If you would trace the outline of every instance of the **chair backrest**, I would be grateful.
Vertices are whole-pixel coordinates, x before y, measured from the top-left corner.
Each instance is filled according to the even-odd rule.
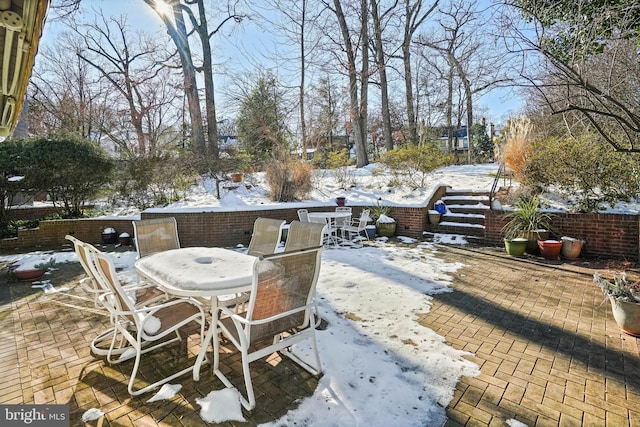
[[[117,312],[125,311],[130,312],[135,310],[135,303],[127,294],[124,290],[117,276],[114,263],[111,257],[104,253],[98,253],[95,257],[95,263],[97,274],[97,278],[103,287],[111,292],[114,297],[109,299],[109,301],[112,305],[112,307],[106,307],[111,311],[112,309]],[[127,315],[126,317],[133,321],[135,321],[132,315]]]
[[[351,224],[351,215],[347,216],[349,217],[337,218],[336,221],[336,226],[338,227],[342,227],[342,226]],[[350,214],[352,213],[352,209],[353,208],[349,207],[340,206],[335,208],[335,212],[345,212]]]
[[[306,209],[298,209],[297,212],[299,220],[299,221],[304,222],[309,222],[308,214],[308,210]]]
[[[368,209],[364,209],[361,213],[360,217],[359,218],[358,229],[361,230],[365,230],[369,220],[370,220],[370,210]]]
[[[253,232],[247,252],[250,255],[256,256],[272,254],[274,253],[280,241],[281,232],[282,228],[286,221],[267,218],[257,218],[254,223]]]
[[[174,217],[165,217],[150,219],[133,221],[136,247],[138,253],[138,257],[141,258],[159,252],[180,248],[176,221]]]
[[[64,238],[70,241],[74,244],[75,252],[82,267],[85,272],[90,279],[95,291],[103,291],[105,290],[97,279],[97,272],[95,264],[95,258],[97,254],[102,252],[90,244],[85,242],[84,242],[70,235],[68,235]]]
[[[257,261],[254,265],[254,271],[252,289],[246,319],[252,321],[257,321],[280,315],[284,316],[268,322],[252,325],[250,331],[250,342],[254,343],[268,337],[272,337],[278,334],[296,327],[304,327],[308,324],[309,316],[309,305],[315,296],[317,281],[320,269],[322,246],[301,251],[272,255]]]
[[[325,231],[326,225],[324,222],[320,223],[294,221],[290,224],[284,250],[286,252],[317,247],[322,245],[323,241],[323,236]]]

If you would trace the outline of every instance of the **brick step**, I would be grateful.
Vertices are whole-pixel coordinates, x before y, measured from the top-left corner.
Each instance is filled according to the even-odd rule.
[[[461,189],[463,190],[457,190],[449,188],[446,192],[444,196],[460,197],[460,196],[464,197],[468,196],[473,197],[478,196],[487,197],[488,199],[489,193],[490,192],[485,191],[467,190]]]

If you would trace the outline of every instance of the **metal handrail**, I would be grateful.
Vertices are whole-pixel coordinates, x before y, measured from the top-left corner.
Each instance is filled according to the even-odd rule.
[[[503,185],[506,185],[507,174],[506,173],[506,167],[505,163],[501,162],[495,178],[492,184],[491,190],[489,194],[489,205],[491,210],[493,210],[493,202],[497,187],[501,177],[503,178]],[[509,185],[511,185],[511,176],[509,176]]]

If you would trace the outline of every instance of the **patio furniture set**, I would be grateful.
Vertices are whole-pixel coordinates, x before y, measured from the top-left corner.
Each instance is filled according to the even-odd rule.
[[[245,392],[239,399],[246,410],[252,410],[256,403],[248,364],[278,351],[314,375],[320,375],[321,368],[314,330],[321,323],[315,296],[327,224],[294,221],[290,224],[284,251],[279,251],[280,234],[285,221],[263,218],[257,218],[247,253],[220,248],[180,247],[175,219],[169,218],[133,221],[138,259],[135,266],[139,277],[138,283],[126,284],[118,275],[112,258],[92,245],[67,235],[87,275],[80,285],[94,296],[94,304],[109,311],[112,327],[98,334],[91,344],[93,355],[105,357],[108,364],[119,364],[134,359],[127,390],[133,396],[145,393],[190,372],[197,382],[200,378],[201,365],[208,363],[206,356],[211,341],[213,345],[213,373],[228,387],[235,387],[219,367],[219,339],[223,336],[241,353]],[[188,366],[152,382],[140,378],[138,372],[146,354],[161,347],[180,341],[196,332],[202,344],[195,361]],[[292,344],[307,339],[311,340],[314,362],[303,361],[292,352]]]
[[[363,238],[369,240],[366,230],[366,226],[370,220],[370,209],[364,209],[359,218],[352,218],[352,211],[351,207],[337,206],[334,211],[320,212],[310,212],[306,209],[299,209],[297,212],[300,221],[324,224],[326,225],[323,242],[327,246],[344,246],[359,247],[359,241]]]

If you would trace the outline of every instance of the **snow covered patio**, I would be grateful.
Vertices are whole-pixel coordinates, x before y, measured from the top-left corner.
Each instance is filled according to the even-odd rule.
[[[620,333],[598,288],[591,283],[594,270],[607,267],[581,261],[572,263],[532,262],[506,257],[502,248],[465,249],[439,245],[434,247],[398,244],[396,250],[389,249],[386,256],[399,262],[406,252],[406,265],[398,263],[389,277],[402,275],[409,288],[420,289],[409,277],[420,278],[419,266],[456,265],[448,270],[437,271],[437,275],[447,276],[452,292],[431,290],[429,303],[421,313],[408,306],[393,305],[391,309],[415,324],[415,340],[404,339],[404,346],[417,357],[416,371],[434,367],[433,372],[444,377],[451,375],[450,356],[426,350],[420,332],[428,329],[445,338],[447,346],[470,353],[464,357],[479,367],[479,375],[460,377],[446,410],[446,426],[518,425],[539,426],[595,425],[630,426],[640,423],[640,340]],[[0,327],[2,332],[0,368],[3,378],[0,388],[0,403],[68,403],[73,427],[85,425],[81,417],[94,407],[105,413],[103,425],[211,425],[202,420],[197,400],[223,387],[204,367],[199,383],[187,376],[179,379],[183,389],[173,398],[147,403],[154,393],[131,399],[125,388],[130,368],[129,364],[110,366],[89,354],[88,342],[110,322],[107,316],[82,299],[78,280],[85,275],[77,262],[63,263],[47,277],[57,289],[70,288],[67,292],[48,293],[4,276],[0,291]],[[288,360],[274,357],[267,363],[256,362],[252,369],[258,405],[245,423],[230,422],[222,425],[254,425],[279,420],[288,425],[287,411],[302,412],[299,401],[313,395],[330,373],[318,381]],[[355,402],[374,402],[364,408],[370,414],[352,419],[375,420],[387,406],[377,403],[378,393],[386,393],[384,373],[380,366],[372,368],[369,362],[374,356],[370,344],[362,340],[360,358],[356,362],[362,382],[350,383]],[[368,320],[362,312],[339,307],[337,294],[318,289],[324,305],[330,303],[336,312],[327,317],[329,330],[344,321],[363,331],[376,328],[375,322]],[[343,417],[355,407],[344,404],[334,412],[310,413],[310,425],[349,425]],[[404,367],[411,358],[384,341],[393,339],[393,330],[383,324],[383,330],[372,330],[393,354],[391,363]],[[426,425],[439,418],[421,408],[395,425]],[[386,399],[403,409],[415,388],[390,392]],[[324,253],[328,263],[363,252],[330,249]],[[227,370],[241,376],[239,357],[234,354],[223,358]],[[332,361],[327,353],[320,353],[324,364]],[[174,354],[168,350],[163,360],[172,360]],[[440,398],[426,393],[427,400]]]

